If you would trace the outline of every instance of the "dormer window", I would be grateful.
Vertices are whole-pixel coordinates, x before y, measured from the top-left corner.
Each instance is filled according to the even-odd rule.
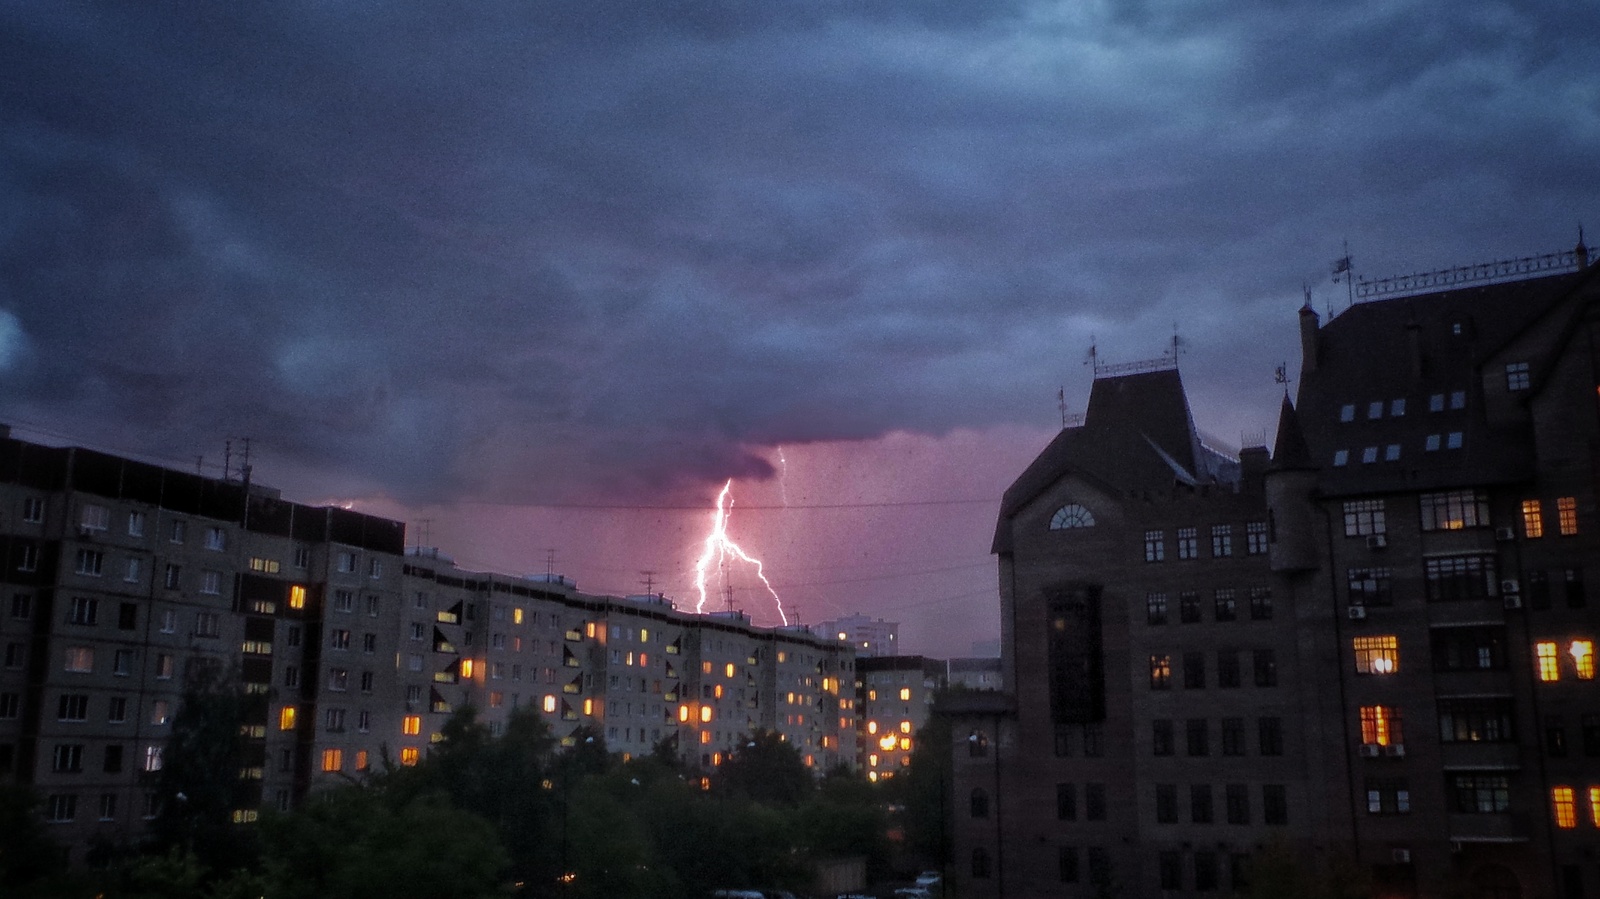
[[[1049,526],[1051,530],[1092,527],[1096,523],[1091,512],[1081,505],[1074,503],[1064,506],[1056,511],[1052,517]]]

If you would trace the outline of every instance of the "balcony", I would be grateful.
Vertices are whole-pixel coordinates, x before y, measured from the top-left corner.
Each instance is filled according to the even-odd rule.
[[[1525,816],[1514,813],[1456,814],[1448,816],[1449,838],[1456,843],[1500,843],[1527,842],[1529,838],[1529,829]]]
[[[1431,601],[1427,605],[1429,625],[1501,624],[1507,619],[1503,598],[1496,595],[1488,597],[1472,599]]]
[[[1518,744],[1511,742],[1445,742],[1440,744],[1441,766],[1446,770],[1516,770],[1522,767],[1521,750]]]
[[[1436,671],[1434,675],[1435,695],[1440,696],[1482,696],[1486,695],[1511,696],[1512,679],[1507,668],[1489,669]]]

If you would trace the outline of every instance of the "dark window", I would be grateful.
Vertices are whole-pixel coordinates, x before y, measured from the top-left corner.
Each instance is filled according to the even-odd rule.
[[[1233,853],[1229,855],[1230,880],[1235,893],[1242,894],[1247,892],[1250,885],[1249,871],[1250,867],[1250,856],[1246,853]]]
[[[978,758],[987,757],[988,753],[989,742],[985,734],[977,732],[971,732],[967,738],[967,742],[969,749],[969,757]]]
[[[1502,813],[1509,811],[1509,779],[1503,775],[1477,774],[1451,774],[1449,780],[1452,810],[1458,813],[1471,814],[1482,814]]]
[[[1584,754],[1591,757],[1600,756],[1600,715],[1594,714],[1584,714],[1581,719],[1581,729]]]
[[[1092,585],[1080,585],[1062,590],[1048,597],[1047,609],[1049,628],[1047,640],[1047,655],[1052,721],[1059,724],[1080,724],[1104,718],[1104,677],[1100,614],[1100,588]]]
[[[988,818],[989,800],[986,791],[982,788],[976,788],[971,791],[969,803],[971,818]]]
[[[1179,593],[1180,607],[1180,619],[1182,623],[1199,623],[1202,619],[1198,592],[1193,591],[1184,591]]]
[[[1225,802],[1227,823],[1237,825],[1246,825],[1250,823],[1249,796],[1247,784],[1230,784],[1225,786]]]
[[[990,865],[989,856],[986,849],[980,847],[972,849],[971,862],[972,878],[977,879],[987,879],[990,875]]]
[[[1147,593],[1147,623],[1151,625],[1165,624],[1167,620],[1168,596],[1164,593]]]
[[[1513,742],[1515,738],[1512,700],[1504,698],[1445,698],[1437,700],[1441,742]]]
[[[1178,528],[1177,537],[1178,559],[1183,560],[1189,560],[1198,558],[1198,550],[1197,529],[1193,527]]]
[[[1288,821],[1287,792],[1285,785],[1263,784],[1263,822],[1270,825],[1286,825]]]
[[[1085,819],[1089,821],[1102,821],[1106,819],[1106,792],[1104,784],[1092,783],[1085,785],[1084,797],[1085,801]]]
[[[1281,717],[1261,717],[1258,721],[1259,753],[1264,756],[1280,756],[1284,754],[1284,744]]]
[[[1461,555],[1425,559],[1425,591],[1428,601],[1453,601],[1483,599],[1496,595],[1499,586],[1495,581],[1495,569],[1493,557],[1480,555]]]
[[[1186,752],[1189,757],[1201,757],[1209,755],[1208,724],[1207,719],[1189,719],[1186,723]]]
[[[1076,883],[1079,879],[1079,860],[1077,848],[1073,846],[1059,846],[1058,851],[1058,877],[1062,883]]]
[[[1177,823],[1177,786],[1173,784],[1157,784],[1155,794],[1157,823]]]
[[[1152,721],[1152,748],[1154,756],[1171,756],[1174,751],[1174,731],[1172,721],[1162,719]]]
[[[1175,850],[1165,850],[1158,853],[1158,867],[1161,890],[1176,891],[1182,889],[1182,857],[1180,852]]]
[[[1074,784],[1068,783],[1057,783],[1056,788],[1056,812],[1058,820],[1076,820],[1077,814],[1076,789]]]
[[[1261,687],[1273,687],[1277,685],[1277,674],[1274,651],[1270,649],[1258,649],[1253,652],[1255,686]]]
[[[1343,502],[1343,511],[1344,534],[1348,537],[1386,534],[1386,521],[1384,501],[1380,499],[1373,500],[1355,500]]]
[[[1218,866],[1216,852],[1209,850],[1196,850],[1193,859],[1194,864],[1195,890],[1199,892],[1215,891],[1218,887]]]
[[[1235,621],[1237,616],[1235,591],[1231,588],[1222,588],[1216,590],[1214,594],[1214,608],[1215,620],[1219,622]]]
[[[1367,606],[1386,606],[1392,604],[1392,570],[1386,566],[1378,568],[1348,568],[1348,595],[1350,605]]]
[[[1231,525],[1214,525],[1211,529],[1212,555],[1219,558],[1232,556],[1233,552]]]
[[[104,752],[103,769],[105,773],[120,773],[123,765],[123,746],[119,744],[106,745]]]
[[[1583,572],[1581,568],[1570,568],[1564,570],[1565,590],[1565,595],[1568,608],[1583,608],[1586,604],[1586,597],[1583,580]]]
[[[1203,689],[1205,685],[1205,653],[1197,651],[1185,653],[1183,659],[1184,685],[1185,689]]]
[[[120,603],[119,607],[118,626],[120,630],[134,630],[137,626],[137,605],[134,603]]]
[[[1563,757],[1567,756],[1566,731],[1562,717],[1558,715],[1549,715],[1545,717],[1544,741],[1547,754],[1553,757]]]
[[[1367,813],[1373,815],[1384,815],[1407,814],[1411,811],[1408,782],[1402,778],[1369,778],[1366,782]]]
[[[1531,609],[1541,610],[1550,608],[1550,597],[1548,573],[1543,570],[1531,570],[1526,573],[1524,580],[1525,597]]]
[[[1239,652],[1235,650],[1222,650],[1218,652],[1217,683],[1218,688],[1236,688],[1241,685]]]
[[[1243,718],[1221,718],[1221,751],[1224,756],[1241,756],[1245,754]]]
[[[1190,797],[1191,817],[1192,822],[1203,824],[1212,822],[1213,816],[1211,790],[1210,786],[1205,784],[1191,785]]]
[[[1247,555],[1259,555],[1266,554],[1268,550],[1268,530],[1266,521],[1248,522],[1246,533],[1247,539]]]
[[[1273,606],[1270,588],[1264,587],[1252,587],[1249,592],[1251,620],[1271,620],[1273,613]]]
[[[1056,757],[1061,758],[1069,757],[1071,753],[1070,732],[1067,728],[1058,725],[1054,734],[1054,753]]]
[[[1144,535],[1144,558],[1146,562],[1159,562],[1164,560],[1165,556],[1164,531],[1160,530],[1147,530]]]
[[[1435,670],[1442,671],[1500,669],[1505,667],[1504,628],[1497,626],[1472,626],[1468,627],[1440,627],[1432,630],[1432,652]]]
[[[1087,851],[1087,866],[1090,883],[1098,887],[1110,887],[1112,874],[1108,851],[1102,847],[1090,847]]]
[[[1083,727],[1083,736],[1084,756],[1092,758],[1102,757],[1104,752],[1101,726],[1094,724],[1088,724]]]

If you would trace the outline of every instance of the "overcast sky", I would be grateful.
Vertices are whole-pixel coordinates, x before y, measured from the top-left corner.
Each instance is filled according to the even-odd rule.
[[[951,0],[586,0],[469,4],[297,2],[258,4],[10,2],[0,5],[0,417],[25,435],[175,461],[220,465],[224,438],[250,436],[257,476],[303,502],[339,501],[398,518],[466,565],[514,573],[557,568],[595,592],[641,592],[644,581],[693,606],[690,576],[717,489],[734,478],[731,530],[806,621],[854,610],[904,621],[908,649],[955,655],[999,631],[989,536],[1000,492],[1060,424],[1057,389],[1081,412],[1089,385],[1088,347],[1110,362],[1158,357],[1178,332],[1199,426],[1234,444],[1274,427],[1276,364],[1296,361],[1295,313],[1307,284],[1319,312],[1346,304],[1328,269],[1348,241],[1357,272],[1370,278],[1572,248],[1581,221],[1600,236],[1600,23],[1591,2],[1138,2]],[[736,603],[767,624],[777,618],[747,572],[731,571]]]

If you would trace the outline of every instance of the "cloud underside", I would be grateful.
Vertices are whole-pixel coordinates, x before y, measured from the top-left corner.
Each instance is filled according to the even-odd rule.
[[[522,4],[477,12],[297,4],[191,9],[14,3],[0,14],[0,370],[10,413],[183,453],[246,433],[291,463],[422,502],[465,496],[545,498],[670,492],[729,477],[770,474],[767,446],[1048,420],[1056,385],[1078,377],[1090,342],[1124,358],[1156,355],[1178,324],[1198,371],[1270,370],[1290,350],[1293,307],[1347,238],[1371,275],[1560,248],[1600,197],[1600,77],[1592,63],[1596,26],[1557,3],[1206,4],[874,2],[641,4]]]

